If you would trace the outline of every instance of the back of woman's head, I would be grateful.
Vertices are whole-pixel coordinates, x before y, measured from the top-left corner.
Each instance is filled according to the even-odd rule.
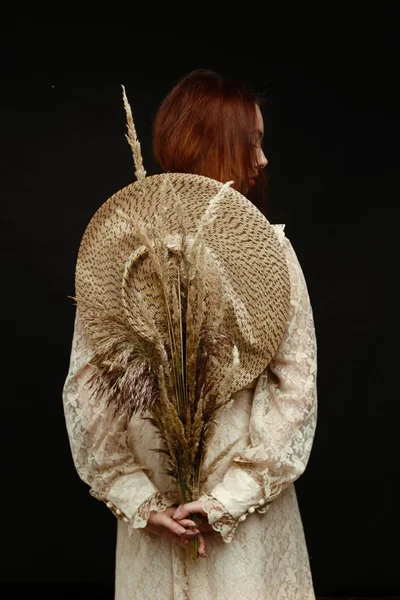
[[[245,84],[221,76],[214,72],[205,70],[198,70],[190,73],[180,80],[163,101],[155,118],[153,133],[153,150],[155,158],[164,171],[193,173],[210,177],[222,182],[234,180],[233,187],[245,195],[249,189],[249,182],[259,174],[256,164],[255,139],[257,128],[257,112],[258,98]]]

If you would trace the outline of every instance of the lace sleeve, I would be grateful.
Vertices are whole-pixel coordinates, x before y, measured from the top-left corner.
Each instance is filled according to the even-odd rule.
[[[121,419],[113,420],[102,398],[94,396],[89,389],[87,382],[94,368],[90,363],[91,352],[77,309],[76,314],[68,374],[63,387],[63,404],[65,420],[74,464],[80,478],[90,486],[90,495],[104,502],[114,515],[128,523],[129,529],[145,527],[151,510],[163,510],[174,503],[159,492],[149,477],[150,473],[149,469],[136,463],[131,449],[129,445],[125,423]]]
[[[224,541],[230,542],[238,523],[254,512],[265,513],[269,508],[271,503],[286,487],[299,478],[306,468],[312,447],[317,418],[317,349],[312,309],[303,272],[291,243],[281,231],[281,243],[286,250],[291,281],[291,302],[287,328],[277,354],[259,378],[253,399],[250,426],[251,446],[231,457],[230,465],[221,481],[208,491],[208,496],[217,500],[224,509],[220,528],[217,519],[213,522],[213,528],[220,531]],[[214,520],[218,512],[210,510]]]
[[[208,494],[204,494],[198,499],[203,503],[204,509],[207,515],[208,522],[216,532],[220,533],[225,542],[229,543],[232,539],[239,523],[239,519],[235,519],[227,510],[225,506],[218,500],[214,497]]]

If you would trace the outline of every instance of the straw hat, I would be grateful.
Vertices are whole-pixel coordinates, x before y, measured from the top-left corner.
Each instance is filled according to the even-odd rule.
[[[212,312],[223,303],[225,308],[219,330],[227,333],[239,352],[239,362],[230,387],[231,394],[247,385],[263,371],[277,351],[286,328],[290,301],[290,280],[284,251],[273,227],[258,209],[245,197],[226,184],[199,175],[176,173],[146,176],[129,106],[124,92],[124,100],[128,118],[128,137],[135,160],[137,181],[119,191],[101,205],[88,224],[80,243],[75,274],[75,295],[80,316],[92,343],[96,344],[96,333],[93,329],[93,311],[118,317],[126,327],[145,338],[151,339],[152,333],[148,326],[149,317],[165,337],[167,330],[165,308],[154,262],[138,231],[144,232],[150,242],[155,243],[155,232],[161,233],[164,243],[170,254],[171,274],[174,268],[174,254],[182,249],[182,218],[186,232],[186,240],[190,247],[201,228],[206,268],[205,283],[205,320],[211,323],[215,316]],[[222,378],[232,362],[231,355],[226,354],[223,360],[213,365],[213,377]]]

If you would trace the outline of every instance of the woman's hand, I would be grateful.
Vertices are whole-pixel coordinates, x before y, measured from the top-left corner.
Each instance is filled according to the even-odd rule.
[[[208,516],[204,508],[204,503],[198,500],[183,504],[177,507],[173,515],[173,519],[179,520],[182,519],[186,519],[189,514],[198,513],[204,516]]]
[[[177,519],[172,517],[176,512],[177,506],[172,506],[161,512],[151,511],[145,530],[161,537],[166,537],[172,540],[182,547],[187,548],[191,539],[198,535],[199,537],[199,545],[198,552],[201,557],[206,558],[204,537],[201,534],[201,532],[213,531],[212,527],[207,522],[203,522],[197,525],[193,520],[186,518],[193,511],[188,511],[184,518]],[[185,509],[195,504],[200,509],[195,512],[206,515],[201,502],[185,504]],[[191,526],[194,529],[186,529]]]
[[[187,547],[191,538],[193,538],[201,532],[196,527],[196,522],[186,518],[178,520],[175,520],[171,518],[177,508],[176,506],[172,506],[163,511],[159,512],[155,511],[151,511],[145,530],[161,537],[166,537],[171,539],[183,547]],[[187,529],[192,526],[195,529]]]
[[[203,502],[198,500],[187,503],[181,505],[177,508],[172,516],[173,519],[179,522],[186,519],[191,514],[198,513],[206,519],[197,526],[201,532],[214,531],[213,527],[208,523],[208,519],[206,511],[205,511]],[[205,540],[203,536],[199,532],[199,547],[198,551],[201,557],[206,557],[205,550]]]

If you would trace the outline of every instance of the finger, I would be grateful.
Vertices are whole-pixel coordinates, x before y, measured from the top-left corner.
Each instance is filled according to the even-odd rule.
[[[186,518],[191,513],[199,513],[205,515],[204,507],[202,502],[198,501],[194,501],[192,502],[186,503],[179,506],[173,514],[173,518],[179,520]]]
[[[165,527],[161,527],[151,526],[153,529],[153,533],[158,536],[160,537],[171,538],[169,539],[176,537],[176,534],[174,533],[170,530]]]
[[[200,531],[196,524],[192,525],[193,521],[189,521],[183,520],[184,521],[179,521],[179,524],[183,526],[188,527],[188,529],[186,529],[185,533],[181,534],[183,538],[184,537],[188,536],[189,537],[195,537]]]
[[[206,551],[206,543],[204,538],[203,535],[199,534],[198,538],[199,540],[198,550],[198,554],[203,558],[207,558]]]
[[[183,534],[180,537],[184,539],[186,538],[190,538],[191,539],[195,537],[200,533],[200,531],[196,529],[192,529],[194,530],[188,530]]]
[[[197,525],[193,520],[187,519],[180,519],[178,522],[180,525],[186,528],[189,527],[197,527]]]
[[[181,520],[186,518],[191,514],[189,513],[194,512],[192,509],[192,505],[195,503],[185,503],[187,504],[180,505],[176,510],[172,517],[173,518],[177,520]]]
[[[157,525],[165,527],[173,532],[174,534],[180,536],[188,531],[177,522],[163,512],[159,512],[157,516]]]
[[[146,525],[146,530],[160,537],[164,537],[166,538],[173,539],[177,537],[172,531],[164,527],[160,527],[152,525]],[[179,539],[185,540],[185,537],[180,537],[179,535]]]

